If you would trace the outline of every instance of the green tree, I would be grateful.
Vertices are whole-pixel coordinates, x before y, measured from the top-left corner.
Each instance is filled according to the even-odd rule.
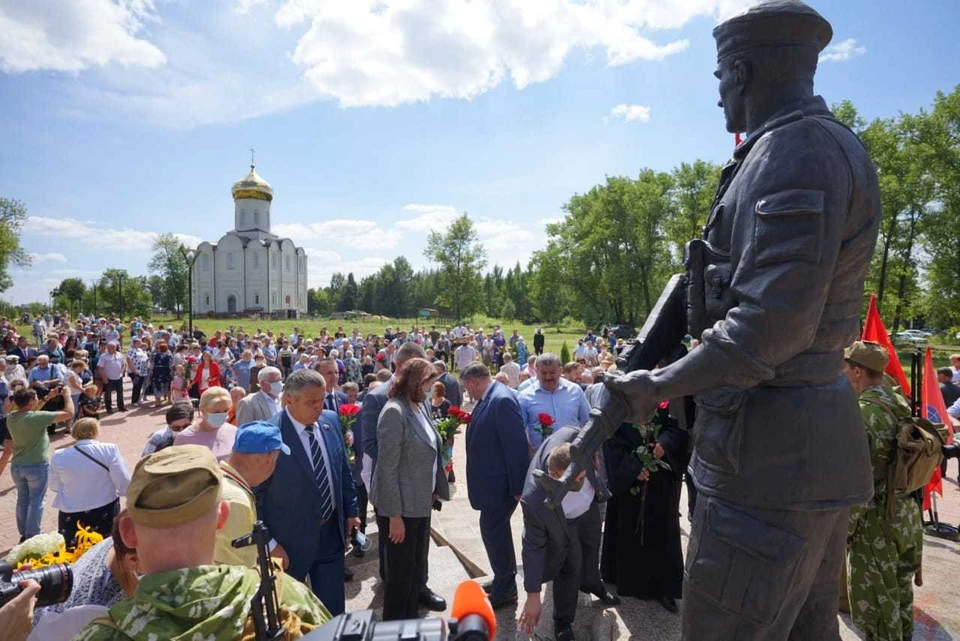
[[[152,310],[152,298],[140,279],[130,277],[127,270],[112,268],[104,271],[98,283],[99,301],[100,309],[105,313],[116,313],[121,319],[127,319],[135,316],[150,317]]]
[[[4,291],[12,286],[13,282],[9,272],[11,264],[18,267],[28,267],[31,263],[30,257],[23,249],[20,243],[20,237],[23,225],[26,221],[27,213],[25,205],[19,200],[0,197],[0,291]]]
[[[535,252],[531,261],[531,293],[535,318],[545,323],[555,325],[568,313],[569,305],[569,295],[562,263],[562,256],[556,243],[550,243],[545,250]]]
[[[429,235],[425,255],[439,265],[441,288],[437,299],[450,310],[454,319],[458,321],[470,316],[482,307],[482,282],[481,271],[486,265],[486,256],[484,248],[479,242],[472,221],[465,212],[452,222],[445,234],[433,230]]]
[[[175,313],[177,318],[181,317],[183,310],[188,305],[188,283],[189,269],[188,264],[181,250],[183,245],[179,239],[171,233],[164,233],[156,236],[154,240],[151,259],[148,264],[149,273],[160,278],[160,283],[151,283],[151,293],[157,306],[167,309]]]
[[[568,345],[565,339],[562,344],[559,356],[562,366],[571,361],[571,353]]]
[[[351,271],[347,276],[344,286],[341,291],[339,300],[336,307],[337,311],[349,311],[356,310],[359,290],[353,274]]]
[[[664,222],[664,232],[674,251],[679,263],[682,258],[685,245],[692,239],[699,237],[710,213],[712,203],[716,193],[721,169],[720,165],[697,159],[691,164],[683,163],[672,172],[674,186],[670,194],[672,205]]]
[[[55,289],[50,292],[51,296],[54,300],[54,306],[59,308],[68,309],[74,314],[82,304],[87,288],[83,281],[78,278],[66,278]]]

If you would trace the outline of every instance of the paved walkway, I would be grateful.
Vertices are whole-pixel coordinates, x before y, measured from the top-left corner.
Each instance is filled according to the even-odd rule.
[[[450,602],[457,584],[468,578],[481,578],[491,572],[478,530],[478,513],[470,508],[466,490],[464,439],[462,435],[457,441],[455,459],[458,482],[453,487],[453,498],[433,520],[434,539],[430,556],[430,586]],[[960,638],[960,588],[955,579],[960,570],[960,544],[926,537],[924,553],[924,586],[917,589],[915,598],[916,640],[937,641]],[[582,595],[576,625],[580,639],[629,639],[635,641],[673,641],[679,638],[679,615],[668,614],[656,603],[627,598],[621,606],[606,609],[593,597]],[[107,417],[102,421],[101,439],[119,444],[124,457],[132,470],[149,435],[163,424],[163,411],[143,407]],[[368,531],[373,546],[362,560],[348,555],[346,563],[356,571],[356,579],[346,584],[347,610],[377,608],[382,605],[382,585],[378,579],[376,526],[372,524]],[[15,507],[16,495],[10,475],[6,472],[0,479],[0,552],[4,552],[16,543]],[[951,462],[950,477],[945,483],[945,496],[939,507],[941,519],[955,525],[960,523],[960,492],[956,483],[957,463]],[[517,607],[507,607],[498,611],[499,639],[509,641],[523,637],[516,632]],[[535,639],[552,640],[551,594],[549,586],[545,590],[542,622],[535,634]],[[56,510],[49,507],[53,497],[49,494],[43,522],[43,531],[56,531]],[[840,617],[841,636],[845,641],[859,638],[847,617]],[[518,509],[512,521],[516,550],[519,559],[522,520]],[[61,433],[54,438],[53,447],[65,447],[73,440]],[[689,525],[684,512],[681,517],[683,544],[686,548]],[[681,510],[685,512],[686,500],[681,500]]]

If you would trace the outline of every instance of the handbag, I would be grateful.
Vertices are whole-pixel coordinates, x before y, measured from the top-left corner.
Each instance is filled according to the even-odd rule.
[[[77,444],[74,444],[74,449],[81,454],[102,468],[109,473],[109,468],[108,466],[80,448],[79,448]]]

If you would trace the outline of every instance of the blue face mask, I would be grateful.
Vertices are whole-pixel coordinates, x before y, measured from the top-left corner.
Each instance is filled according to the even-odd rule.
[[[276,397],[280,395],[283,389],[283,381],[275,381],[271,383],[271,394]]]
[[[213,427],[218,428],[226,423],[228,416],[228,412],[219,412],[217,413],[206,413],[206,419],[207,423]]]

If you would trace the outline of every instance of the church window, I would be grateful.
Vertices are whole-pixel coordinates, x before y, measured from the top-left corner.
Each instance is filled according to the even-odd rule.
[[[260,266],[259,261],[259,252],[254,252],[253,255],[253,269],[259,269]]]
[[[290,258],[288,255],[285,259],[285,269],[286,273],[291,271],[291,263]]]
[[[245,225],[245,210],[242,209],[240,213],[239,220],[239,226],[242,227]]]
[[[206,294],[205,297],[205,305],[208,306],[210,305],[210,298],[209,294]]]
[[[278,267],[278,257],[275,253],[272,257],[272,268],[275,269]]]
[[[228,253],[227,256],[227,270],[231,270],[235,269],[235,261],[234,254],[232,253]]]
[[[257,293],[254,295],[254,299],[255,305],[259,305],[260,303],[260,298],[259,293]]]
[[[277,293],[275,290],[271,295],[272,304],[276,305],[277,303]]]
[[[203,254],[201,260],[201,269],[206,272],[210,271],[210,258],[208,254]]]
[[[259,209],[256,209],[254,213],[254,223],[256,227],[259,227],[260,221],[260,214]]]

